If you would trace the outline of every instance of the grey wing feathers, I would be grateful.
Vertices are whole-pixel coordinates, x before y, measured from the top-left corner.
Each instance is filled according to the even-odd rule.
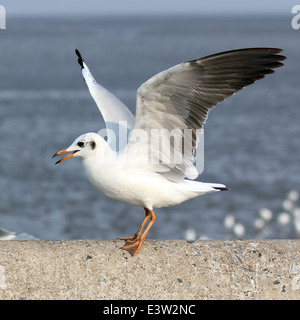
[[[189,107],[196,113],[195,117],[192,113],[191,118],[196,121],[195,125],[202,126],[205,121],[208,111],[212,107],[246,86],[251,84],[260,79],[264,78],[266,74],[274,73],[273,69],[284,65],[280,62],[286,58],[281,55],[277,55],[283,50],[268,48],[256,48],[252,49],[244,49],[226,52],[209,56],[196,60],[187,62],[190,66],[198,75],[192,88],[191,95],[187,100]]]
[[[172,130],[176,128],[181,130],[188,129],[192,129],[193,135],[191,148],[194,149],[197,145],[197,135],[196,130],[203,127],[209,111],[212,107],[246,86],[251,84],[257,80],[262,78],[267,74],[274,73],[273,69],[284,65],[280,62],[286,58],[278,54],[283,50],[274,48],[250,48],[224,52],[179,64],[152,77],[139,88],[137,95],[136,120],[134,128],[143,129],[149,132],[152,128]],[[163,164],[160,156],[160,163],[171,170],[176,167],[179,175],[186,176],[185,167],[190,165],[189,160],[182,155],[183,159],[183,166],[175,166],[171,164]]]
[[[193,128],[202,128],[209,110],[218,103],[245,87],[262,78],[266,75],[275,72],[271,69],[282,66],[281,61],[286,57],[276,54],[281,52],[281,49],[264,48],[254,48],[252,49],[243,49],[225,52],[190,61],[180,64],[158,74],[146,82],[139,88],[138,93],[139,99],[141,103],[137,105],[137,117],[141,108],[144,117],[147,113],[151,116],[151,107],[148,108],[143,102],[150,106],[152,102],[156,112],[164,112],[173,111],[175,116],[185,123]]]

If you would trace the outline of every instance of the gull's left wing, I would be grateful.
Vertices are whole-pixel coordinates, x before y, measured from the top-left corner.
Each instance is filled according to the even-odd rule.
[[[153,170],[160,172],[170,180],[179,180],[185,177],[193,179],[197,177],[198,173],[192,162],[192,156],[197,144],[197,130],[203,127],[210,109],[217,104],[243,88],[268,74],[273,73],[273,69],[282,66],[281,62],[285,57],[278,54],[283,50],[274,48],[250,48],[224,52],[179,64],[154,76],[140,86],[137,93],[136,120],[133,129],[142,129],[148,133],[149,154],[145,156],[150,158],[158,165],[152,166]],[[183,129],[190,129],[193,133],[190,143],[184,144],[187,149],[179,148],[171,143],[171,152],[156,144],[151,141],[151,132],[155,129],[161,130],[167,134],[172,131],[176,137],[176,131],[180,139]],[[129,141],[129,150],[136,150],[143,147],[133,136]]]

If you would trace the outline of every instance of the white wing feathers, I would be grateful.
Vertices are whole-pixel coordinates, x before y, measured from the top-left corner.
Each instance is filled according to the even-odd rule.
[[[224,52],[212,55],[199,59],[182,63],[177,65],[154,76],[140,86],[137,92],[136,117],[134,123],[134,117],[127,107],[108,91],[96,82],[82,58],[78,50],[76,50],[78,61],[82,68],[82,73],[90,92],[96,103],[104,119],[108,131],[112,129],[115,139],[119,137],[120,122],[126,122],[128,129],[132,129],[128,144],[124,150],[129,161],[137,159],[147,162],[149,170],[158,172],[168,179],[174,181],[178,181],[186,178],[195,179],[199,173],[193,164],[195,151],[199,140],[199,129],[202,129],[211,108],[236,92],[269,74],[274,72],[273,69],[282,66],[281,62],[285,57],[278,54],[283,50],[274,48],[250,48]],[[112,140],[108,132],[108,143]],[[159,133],[153,138],[155,131]],[[120,139],[125,139],[121,135]],[[185,135],[186,130],[189,134]]]
[[[119,139],[119,131],[124,132],[124,128],[120,128],[119,124],[125,128],[125,132],[133,128],[134,122],[134,117],[130,110],[116,97],[98,83],[97,82],[92,75],[89,69],[78,50],[76,49],[76,53],[78,57],[78,62],[82,69],[82,74],[85,81],[88,87],[90,93],[98,107],[99,110],[105,122],[107,131],[108,143],[113,143]]]
[[[185,148],[178,148],[171,144],[171,152],[160,149],[156,143],[150,151],[151,159],[155,159],[159,165],[153,166],[153,170],[160,171],[168,179],[178,181],[185,177],[193,179],[198,175],[196,168],[192,164],[194,151],[197,147],[198,137],[197,130],[202,128],[206,120],[209,110],[218,103],[250,84],[270,73],[274,73],[273,69],[282,66],[281,62],[285,57],[278,54],[283,50],[274,48],[251,48],[224,52],[199,59],[182,63],[158,74],[146,81],[138,90],[137,94],[136,117],[134,129],[144,129],[151,138],[151,132],[156,129],[165,129],[166,136],[171,132],[177,132],[177,141],[182,137],[182,133],[188,129],[192,131],[192,136],[189,137],[189,142],[184,144]],[[129,146],[139,143],[134,140],[129,140]],[[171,155],[165,162],[166,153]],[[150,140],[149,145],[154,143]],[[136,144],[133,149],[137,149]]]

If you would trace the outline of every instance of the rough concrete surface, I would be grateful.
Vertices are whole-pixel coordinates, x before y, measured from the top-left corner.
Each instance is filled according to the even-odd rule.
[[[151,299],[280,299],[300,299],[300,240],[220,241],[196,241],[191,243],[181,240],[177,241],[147,240],[137,256],[131,257],[126,251],[120,250],[123,241],[82,240],[72,241],[0,241],[0,299]]]

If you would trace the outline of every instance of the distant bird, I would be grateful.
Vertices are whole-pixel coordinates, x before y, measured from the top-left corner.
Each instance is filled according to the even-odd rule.
[[[17,234],[14,232],[6,230],[7,229],[0,228],[0,240],[37,240],[39,239],[34,236],[26,233]]]
[[[108,91],[96,82],[78,50],[75,51],[86,83],[106,123],[107,141],[97,133],[86,133],[77,138],[69,147],[54,154],[54,156],[68,154],[57,163],[73,157],[81,158],[88,180],[100,191],[112,198],[133,205],[143,207],[146,214],[144,219],[134,236],[126,238],[118,238],[126,241],[122,249],[126,250],[132,255],[137,255],[149,231],[156,219],[153,209],[176,205],[195,197],[208,193],[229,190],[225,185],[192,181],[199,175],[194,162],[194,153],[198,145],[199,129],[202,129],[210,109],[217,104],[236,92],[269,74],[274,72],[272,69],[282,66],[281,62],[285,57],[278,54],[283,50],[274,48],[250,48],[219,53],[179,64],[154,76],[140,86],[137,92],[136,114],[135,118],[126,106]],[[125,145],[117,145],[116,141],[124,140],[124,136],[119,137],[120,127],[131,132],[127,141],[125,136]],[[159,128],[162,140],[161,144],[156,144],[151,134]],[[182,133],[188,128],[192,133],[183,144],[174,143],[186,138]],[[173,140],[169,141],[171,131]]]

